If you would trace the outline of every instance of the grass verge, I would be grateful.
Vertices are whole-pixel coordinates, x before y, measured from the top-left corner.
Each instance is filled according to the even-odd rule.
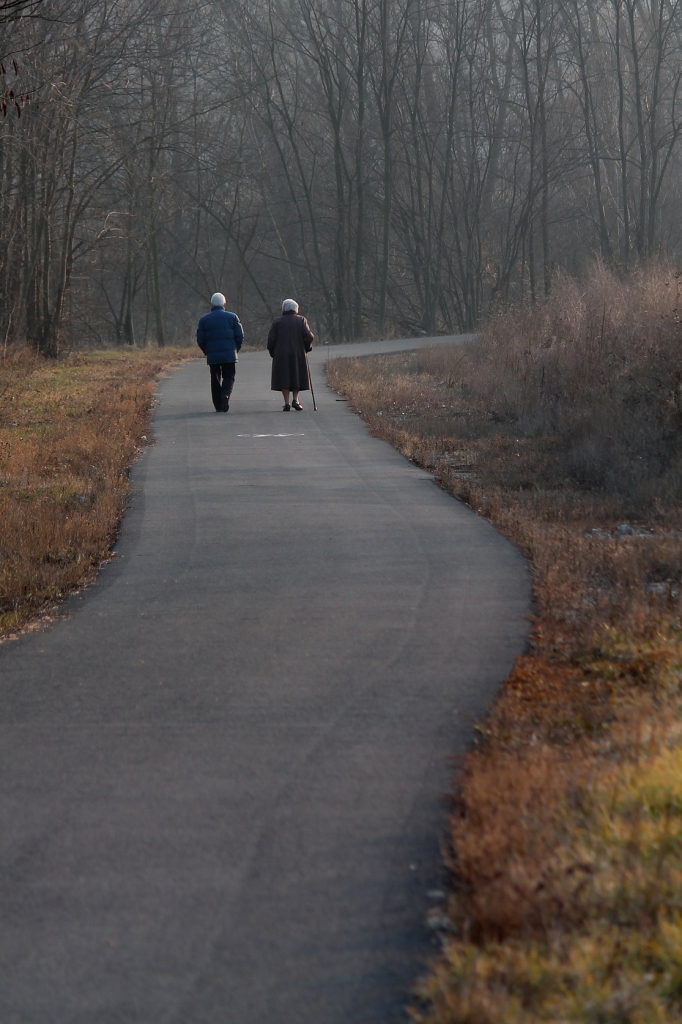
[[[479,342],[461,349],[441,347],[406,355],[337,361],[329,366],[330,383],[362,415],[376,435],[387,439],[521,546],[531,561],[536,601],[531,652],[518,659],[458,776],[447,848],[453,886],[441,924],[442,954],[419,985],[411,1013],[420,1024],[530,1024],[547,1021],[598,1024],[669,1024],[682,1018],[682,631],[680,617],[682,572],[680,371],[679,275],[655,265],[620,281],[598,266],[584,285],[561,281],[552,299],[535,310],[506,311],[488,324]]]
[[[111,549],[126,502],[129,466],[147,439],[155,388],[159,375],[170,365],[188,357],[188,349],[111,350],[71,355],[57,361],[44,361],[27,350],[11,350],[0,364],[0,629],[0,638],[7,637],[34,617],[44,613],[69,592],[93,580],[96,569]]]

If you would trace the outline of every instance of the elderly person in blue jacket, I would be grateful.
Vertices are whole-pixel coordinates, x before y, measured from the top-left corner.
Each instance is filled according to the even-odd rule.
[[[197,330],[197,343],[206,357],[211,376],[211,395],[216,412],[227,412],[235,378],[236,363],[244,338],[243,328],[237,315],[225,309],[226,299],[222,293],[215,293],[211,298],[211,312],[201,317]]]

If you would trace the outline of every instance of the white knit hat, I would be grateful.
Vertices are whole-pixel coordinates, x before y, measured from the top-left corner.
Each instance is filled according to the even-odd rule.
[[[284,300],[282,304],[282,312],[292,312],[297,313],[299,308],[298,303],[294,300],[289,298]]]
[[[226,297],[221,293],[217,292],[212,295],[211,300],[211,307],[224,307],[226,303]]]

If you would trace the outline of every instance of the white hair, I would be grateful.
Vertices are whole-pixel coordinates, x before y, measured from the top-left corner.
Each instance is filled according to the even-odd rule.
[[[297,313],[299,308],[298,303],[294,300],[289,298],[284,300],[282,304],[282,312],[292,312]]]
[[[226,303],[226,298],[221,292],[217,292],[212,295],[211,300],[211,307],[224,307]]]

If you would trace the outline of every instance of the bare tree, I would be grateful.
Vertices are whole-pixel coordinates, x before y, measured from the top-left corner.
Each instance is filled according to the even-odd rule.
[[[0,168],[0,329],[8,344],[24,338],[46,355],[80,342],[133,344],[187,339],[209,293],[220,288],[238,308],[252,337],[261,337],[285,293],[295,293],[321,334],[344,341],[371,332],[471,329],[497,302],[549,292],[556,267],[576,270],[596,252],[606,262],[626,263],[680,247],[682,16],[679,0],[280,0],[208,0],[201,14],[176,0],[0,0]]]

